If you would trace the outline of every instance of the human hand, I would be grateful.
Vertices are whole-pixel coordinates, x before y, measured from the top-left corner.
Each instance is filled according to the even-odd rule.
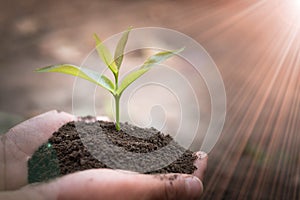
[[[46,183],[32,184],[28,185],[27,180],[27,161],[37,148],[42,144],[48,140],[52,133],[65,123],[76,119],[74,116],[63,112],[51,111],[26,121],[16,126],[0,138],[0,192],[0,199],[35,199],[39,200],[50,199],[70,199],[74,200],[79,199],[128,199],[132,200],[137,199],[141,200],[146,199],[191,199],[199,197],[203,190],[202,182],[207,163],[207,156],[203,153],[197,152],[198,159],[194,163],[198,169],[192,175],[182,174],[172,174],[146,175],[128,171],[105,169],[95,169],[83,171],[71,174],[58,178]]]

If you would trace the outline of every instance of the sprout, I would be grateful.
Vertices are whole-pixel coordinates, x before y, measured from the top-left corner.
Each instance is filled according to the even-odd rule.
[[[146,60],[140,68],[131,72],[119,83],[119,72],[123,59],[124,54],[124,50],[126,45],[131,28],[131,27],[124,31],[117,45],[114,56],[113,58],[111,54],[108,49],[99,38],[95,33],[94,38],[96,42],[96,47],[98,54],[101,59],[106,65],[114,75],[114,82],[104,75],[98,73],[89,69],[82,67],[77,66],[70,64],[63,64],[53,65],[37,69],[36,68],[36,72],[57,72],[71,75],[80,77],[100,86],[104,88],[110,92],[113,96],[115,101],[116,130],[120,131],[120,124],[119,120],[120,110],[119,105],[121,96],[125,89],[132,83],[148,71],[155,65],[163,62],[174,55],[182,51],[184,49],[182,48],[178,50],[168,51],[162,51],[151,56]]]

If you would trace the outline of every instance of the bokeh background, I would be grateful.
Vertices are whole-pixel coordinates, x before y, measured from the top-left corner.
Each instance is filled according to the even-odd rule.
[[[33,73],[34,68],[56,63],[66,63],[80,64],[94,46],[92,37],[93,32],[100,33],[103,39],[126,29],[130,25],[135,27],[156,26],[174,29],[184,33],[198,41],[207,51],[216,63],[223,78],[227,95],[227,118],[221,137],[213,150],[209,155],[209,164],[206,177],[204,181],[205,189],[202,199],[300,199],[300,104],[300,0],[213,0],[194,1],[174,0],[115,0],[87,1],[75,0],[71,1],[1,0],[0,13],[0,95],[0,127],[3,132],[20,121],[49,110],[56,109],[72,112],[72,94],[73,78],[55,74],[44,75]]]

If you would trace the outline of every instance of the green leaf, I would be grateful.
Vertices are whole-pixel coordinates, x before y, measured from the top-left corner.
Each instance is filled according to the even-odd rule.
[[[181,49],[170,51],[163,51],[153,55],[148,58],[143,65],[142,68],[149,68],[156,64],[158,64],[166,60],[174,55],[179,53],[180,52],[184,50],[184,48],[181,48]]]
[[[116,93],[116,94],[120,96],[125,89],[133,82],[140,77],[145,73],[151,69],[149,68],[141,68],[128,74],[122,81],[122,82],[119,87]]]
[[[95,35],[94,33],[94,38],[96,42],[96,48],[99,56],[102,60],[115,75],[118,71],[118,69],[115,63],[112,58],[112,56],[109,51],[108,49],[99,38],[96,33]]]
[[[121,65],[122,64],[124,51],[128,38],[129,32],[131,31],[132,27],[130,27],[125,31],[124,32],[117,45],[114,56],[114,60],[116,65],[119,70]]]
[[[158,64],[166,60],[172,56],[182,51],[183,51],[184,48],[180,48],[182,49],[171,51],[163,51],[149,57],[145,62],[139,69],[132,72],[127,75],[122,81],[116,93],[117,95],[121,95],[124,90],[132,83],[140,77],[145,73],[151,69],[155,64]]]
[[[34,70],[37,72],[57,72],[65,74],[67,74],[80,77],[98,85],[106,89],[112,93],[114,94],[114,91],[115,87],[111,80],[105,76],[98,73],[94,71],[90,70],[86,68],[80,67],[74,65],[68,64],[61,64],[57,65],[53,65],[41,68]]]

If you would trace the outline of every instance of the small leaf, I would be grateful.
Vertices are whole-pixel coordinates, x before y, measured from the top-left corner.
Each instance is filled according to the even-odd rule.
[[[114,58],[115,63],[118,69],[120,69],[121,63],[122,65],[124,51],[128,38],[129,32],[131,31],[132,27],[129,27],[123,34],[118,43],[115,51]]]
[[[103,43],[100,39],[96,34],[94,34],[94,38],[96,42],[96,48],[99,56],[102,60],[115,75],[118,71],[118,69],[115,63],[112,59],[112,57],[108,49]]]
[[[61,64],[59,65],[53,65],[41,68],[34,70],[37,72],[57,72],[71,75],[80,77],[98,85],[106,89],[112,93],[114,94],[114,91],[115,87],[111,80],[105,76],[93,71],[86,68],[80,67],[74,65],[68,64]]]
[[[149,68],[156,64],[158,64],[166,60],[171,57],[175,54],[177,54],[185,49],[183,48],[180,49],[171,51],[163,51],[153,55],[148,58],[143,65],[142,68]]]
[[[116,93],[116,94],[120,96],[125,89],[133,82],[140,77],[145,73],[151,69],[149,68],[141,68],[128,74],[122,81],[122,82],[119,87]]]
[[[133,82],[140,77],[145,73],[151,69],[155,64],[158,64],[166,60],[172,56],[182,51],[183,51],[184,48],[180,48],[182,49],[171,51],[163,51],[149,57],[145,62],[139,69],[128,74],[122,81],[116,93],[117,95],[121,95],[124,90]]]

